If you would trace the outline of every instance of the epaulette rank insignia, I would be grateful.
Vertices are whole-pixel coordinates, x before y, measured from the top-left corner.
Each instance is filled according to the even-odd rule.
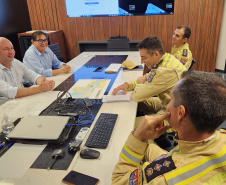
[[[187,57],[188,51],[187,53],[188,50],[187,49],[183,49],[183,54],[181,55]]]
[[[149,76],[147,81],[150,82],[151,82],[154,77],[156,73],[155,72],[151,72]]]
[[[170,171],[171,171],[176,168],[174,163],[172,159],[172,156],[170,156],[165,158],[164,158],[160,160],[150,163],[145,169],[145,173],[146,179],[148,183],[152,180],[160,175],[164,174]]]

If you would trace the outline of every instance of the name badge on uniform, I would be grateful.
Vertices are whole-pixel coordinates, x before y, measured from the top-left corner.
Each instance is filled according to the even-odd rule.
[[[158,160],[149,164],[145,169],[145,173],[146,179],[148,183],[155,178],[168,172],[171,171],[176,168],[174,163],[172,159],[172,156],[171,156],[164,158],[160,160]]]
[[[187,57],[188,51],[187,49],[183,49],[183,54],[181,55]]]
[[[155,72],[151,72],[149,76],[147,81],[150,82],[151,82],[154,77],[156,73]]]

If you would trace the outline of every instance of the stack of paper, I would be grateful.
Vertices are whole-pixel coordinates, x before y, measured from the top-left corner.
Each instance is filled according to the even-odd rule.
[[[115,102],[126,101],[130,101],[130,96],[132,95],[129,94],[125,94],[127,95],[104,95],[102,101],[103,102]]]
[[[121,64],[113,63],[111,63],[105,71],[105,73],[117,73],[119,70],[121,66]]]

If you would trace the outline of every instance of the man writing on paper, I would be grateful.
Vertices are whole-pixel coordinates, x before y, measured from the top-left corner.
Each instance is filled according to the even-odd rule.
[[[14,58],[15,54],[15,51],[11,42],[7,39],[3,37],[0,37],[0,92],[0,105],[7,101],[11,99],[22,97],[39,93],[47,91],[49,91],[54,88],[55,82],[51,80],[49,82],[48,80],[29,69],[22,63],[18,60]],[[30,81],[37,84],[39,86],[28,88],[24,88],[23,84],[23,80]]]
[[[127,90],[134,90],[132,97],[134,101],[139,102],[138,106],[138,110],[147,112],[148,113],[156,113],[161,114],[165,113],[167,105],[170,101],[170,93],[174,86],[180,79],[181,74],[187,69],[172,55],[164,52],[161,40],[155,36],[149,36],[144,39],[138,46],[141,58],[141,64],[145,63],[151,71],[147,74],[137,78],[137,80],[129,82],[126,82],[113,90],[112,94],[115,95],[118,91],[123,90],[125,95],[127,92]],[[157,96],[159,97],[152,97]]]
[[[56,56],[48,47],[48,35],[45,33],[41,31],[37,31],[32,34],[32,38],[31,40],[32,44],[28,49],[25,54],[23,61],[24,64],[29,68],[39,74],[46,77],[54,76],[60,74],[64,73],[68,73],[71,71],[71,67],[62,62],[58,60]]]
[[[216,74],[212,73],[193,71],[187,71],[171,92],[171,100],[167,107],[167,113],[157,117],[151,116],[146,116],[135,131],[130,134],[120,154],[119,161],[115,167],[112,177],[112,185],[141,185],[174,185],[178,184],[201,185],[220,184],[226,184],[226,129],[222,129],[218,133],[216,130],[226,118],[226,113],[225,109],[226,101],[226,81]],[[173,138],[178,142],[178,146],[168,152],[160,148],[152,142],[147,141],[156,138],[171,127],[177,131],[177,135]],[[162,121],[166,118],[171,126],[162,126]]]

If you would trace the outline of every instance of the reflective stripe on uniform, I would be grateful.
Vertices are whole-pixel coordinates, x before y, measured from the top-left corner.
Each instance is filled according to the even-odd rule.
[[[178,53],[179,53],[179,57],[183,56],[182,55],[182,50],[179,50]]]
[[[124,159],[131,164],[135,165],[136,166],[140,164],[140,162],[143,158],[143,156],[136,153],[135,153],[129,149],[125,144],[120,154],[122,157]]]
[[[170,60],[168,62],[167,60],[166,67],[169,67],[170,63],[171,63],[173,58],[171,54],[170,56]]]
[[[164,67],[168,67],[170,64],[172,60],[172,55],[168,54],[167,55],[164,60],[162,66]]]
[[[183,167],[170,173],[166,175],[165,176],[166,182],[167,180],[168,185],[185,185],[191,183],[207,174],[211,171],[220,167],[226,166],[226,145],[222,150],[222,151],[217,154],[209,156]]]
[[[137,83],[136,81],[132,81],[133,86],[133,90],[134,88],[135,90]]]
[[[166,62],[169,57],[169,54],[167,54],[167,55],[162,63],[162,66],[165,66]]]
[[[167,120],[163,120],[163,124],[164,126],[168,126],[169,124]],[[171,128],[167,130],[167,133],[171,133],[174,132],[172,128]]]

